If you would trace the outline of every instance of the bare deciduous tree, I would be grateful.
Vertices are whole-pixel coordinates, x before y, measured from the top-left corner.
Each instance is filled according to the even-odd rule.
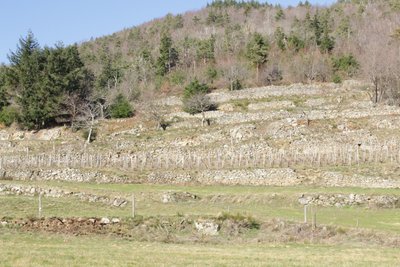
[[[191,114],[201,113],[202,115],[202,126],[204,126],[206,121],[206,119],[205,112],[215,108],[215,104],[211,102],[210,98],[205,94],[199,93],[190,97],[189,99],[185,100],[184,107],[185,105],[185,110]]]

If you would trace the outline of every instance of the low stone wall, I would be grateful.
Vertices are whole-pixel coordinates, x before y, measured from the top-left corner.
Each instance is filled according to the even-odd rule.
[[[303,194],[298,200],[299,203],[303,205],[307,205],[311,204],[320,206],[331,207],[359,206],[365,206],[373,208],[400,208],[400,196],[390,195],[376,195],[354,194]]]
[[[243,167],[243,169],[234,169],[230,170],[226,169],[216,170],[211,169],[199,170],[168,170],[152,171],[147,174],[143,173],[131,173],[127,171],[123,174],[108,173],[95,170],[64,169],[54,170],[36,170],[32,171],[26,170],[0,170],[0,180],[27,181],[57,181],[80,182],[105,183],[138,183],[161,184],[191,184],[214,185],[218,184],[225,185],[242,185],[265,186],[295,186],[299,185],[337,187],[385,188],[400,188],[400,179],[392,179],[376,176],[346,175],[335,172],[298,172],[294,169],[290,168],[254,168],[252,169]]]
[[[400,180],[389,179],[377,176],[364,176],[356,174],[354,175],[346,175],[336,172],[322,172],[320,179],[317,183],[327,186],[332,187],[352,187],[375,188],[400,188]]]
[[[102,196],[81,192],[76,192],[59,189],[53,188],[41,188],[37,186],[24,185],[8,184],[0,184],[0,195],[16,195],[33,196],[41,194],[45,197],[57,198],[64,197],[73,197],[77,198],[82,201],[95,202],[113,206],[116,207],[123,207],[128,204],[128,200],[124,198],[120,197],[114,197]]]
[[[172,171],[162,172],[154,172],[150,173],[147,179],[149,183],[172,184],[199,183],[199,184],[210,185],[220,184],[225,185],[248,185],[281,186],[288,186],[301,184],[295,171],[289,168],[281,168],[279,169],[263,169],[241,170],[209,170],[198,172],[180,172],[180,173]]]
[[[57,180],[61,181],[82,182],[110,183],[122,183],[127,181],[127,178],[115,175],[107,175],[101,172],[97,171],[85,171],[74,169],[66,168],[68,169],[50,170],[8,170],[0,169],[0,179],[4,179],[21,180],[25,181],[29,180],[52,181]]]

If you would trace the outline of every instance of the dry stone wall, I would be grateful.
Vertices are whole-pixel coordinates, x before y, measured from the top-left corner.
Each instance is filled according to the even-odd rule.
[[[0,168],[0,179],[5,180],[11,179],[14,180],[21,180],[26,181],[30,180],[47,181],[59,181],[82,182],[111,183],[122,183],[127,181],[127,177],[116,176],[118,175],[107,174],[97,171],[87,171],[76,169],[71,169],[68,168],[64,169],[43,169],[25,170],[9,169],[5,170]]]
[[[41,194],[45,197],[57,198],[66,197],[73,197],[78,199],[82,201],[103,203],[104,204],[116,207],[123,207],[128,204],[128,200],[122,197],[117,197],[101,196],[93,194],[82,192],[76,192],[54,188],[43,188],[36,186],[28,185],[6,184],[0,184],[0,195],[18,195],[33,196]]]
[[[376,195],[354,194],[303,194],[298,200],[299,204],[304,205],[314,205],[330,207],[360,206],[367,206],[373,208],[400,208],[400,196],[392,195]]]

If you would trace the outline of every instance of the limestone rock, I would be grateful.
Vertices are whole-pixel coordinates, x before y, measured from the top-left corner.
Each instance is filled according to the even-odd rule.
[[[119,218],[112,218],[111,223],[114,224],[119,224],[121,222]]]
[[[184,202],[192,200],[197,200],[200,198],[196,195],[192,194],[188,192],[165,192],[167,193],[163,193],[161,197],[161,201],[162,203],[179,202]]]
[[[9,140],[10,136],[8,132],[3,130],[1,131],[0,132],[0,141],[5,141]]]
[[[252,124],[248,124],[250,125],[242,125],[232,128],[229,132],[231,138],[237,141],[241,141],[245,139],[248,139],[254,136],[255,136],[255,134],[254,132],[256,128],[256,126]]]
[[[110,224],[111,220],[106,217],[102,217],[104,218],[101,218],[100,223],[100,225],[106,225]]]
[[[204,235],[213,236],[218,235],[219,233],[220,226],[216,223],[212,221],[208,220],[199,220],[195,222],[195,227],[198,232]]]

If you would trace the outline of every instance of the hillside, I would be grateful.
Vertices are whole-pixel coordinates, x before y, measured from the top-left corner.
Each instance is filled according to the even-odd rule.
[[[373,1],[343,0],[329,7],[310,6],[307,2],[294,7],[283,8],[253,1],[244,2],[216,1],[203,9],[175,16],[171,15],[82,44],[70,46],[41,47],[31,32],[22,40],[9,65],[0,68],[0,257],[6,266],[216,266],[397,266],[399,261],[400,233],[400,105],[398,48],[400,1]]]
[[[393,76],[393,71],[398,68],[398,62],[393,59],[397,53],[398,14],[399,10],[397,1],[341,1],[329,7],[312,6],[307,3],[293,7],[283,8],[266,4],[242,3],[231,1],[217,1],[201,10],[174,16],[170,15],[154,21],[82,44],[80,50],[84,60],[97,75],[101,75],[105,64],[112,63],[117,79],[114,88],[136,98],[138,92],[153,90],[180,94],[183,88],[193,79],[197,78],[215,88],[251,87],[274,84],[280,84],[339,81],[350,78],[355,78],[378,83],[383,99],[397,96],[398,86],[391,92],[393,85],[388,79]],[[164,37],[171,38],[171,48],[174,52],[170,57],[171,68],[161,77],[158,73],[161,44]],[[265,39],[267,52],[264,59],[257,63],[257,59],[252,58],[248,51],[255,33],[259,33]]]
[[[244,88],[301,83],[333,82],[339,84],[348,79],[355,79],[372,83],[369,94],[375,104],[380,103],[399,105],[400,94],[398,73],[400,69],[398,58],[399,20],[399,5],[397,0],[385,1],[341,1],[328,7],[311,6],[308,2],[285,8],[257,2],[216,1],[201,10],[175,16],[169,15],[133,28],[77,45],[67,46],[57,44],[53,47],[41,47],[32,32],[20,39],[16,51],[10,53],[10,65],[0,67],[0,123],[9,126],[16,121],[22,129],[42,129],[65,123],[76,129],[82,129],[92,133],[96,119],[133,117],[136,113],[146,113],[157,120],[157,115],[151,111],[159,108],[147,105],[152,99],[172,95],[184,98],[183,110],[192,113],[201,113],[200,106],[203,111],[218,108],[204,94],[219,89],[239,90]]]
[[[34,170],[32,179],[45,179],[137,183],[209,184],[296,185],[383,187],[398,187],[400,183],[398,179],[399,143],[398,135],[400,108],[386,105],[375,106],[370,99],[368,85],[348,80],[343,86],[333,84],[277,86],[241,90],[232,92],[226,90],[210,93],[209,97],[219,105],[219,110],[204,113],[211,126],[201,126],[201,114],[193,116],[181,111],[182,100],[172,96],[157,102],[159,113],[168,123],[166,130],[157,129],[153,121],[146,116],[138,116],[134,119],[127,119],[99,122],[97,140],[85,148],[81,147],[84,141],[80,133],[72,133],[67,127],[40,131],[36,133],[8,130],[1,131],[2,142],[1,161],[4,178],[22,179]]]

